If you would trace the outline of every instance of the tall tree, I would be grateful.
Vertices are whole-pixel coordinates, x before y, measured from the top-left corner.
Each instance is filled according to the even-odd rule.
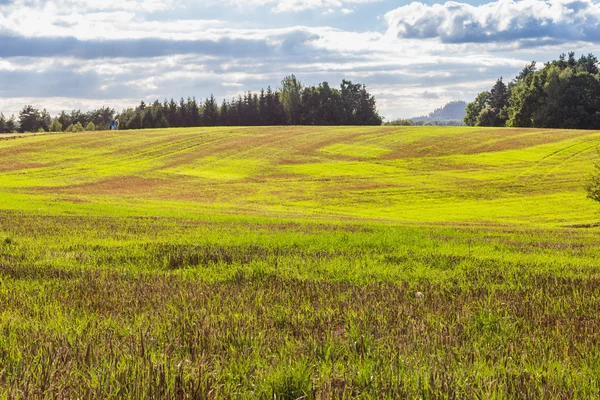
[[[280,90],[279,88],[280,96],[280,100],[283,106],[287,120],[287,123],[291,125],[296,125],[300,123],[301,119],[301,98],[302,84],[293,74],[282,79]]]
[[[352,84],[351,81],[343,80],[340,87],[343,111],[343,117],[342,124],[347,125],[353,125],[357,123],[356,119],[361,100],[361,94],[362,86],[359,84]]]
[[[508,103],[508,92],[506,84],[505,85],[501,76],[497,81],[490,91],[489,105],[492,110],[498,114],[500,114],[503,109]]]
[[[10,133],[6,131],[6,119],[3,114],[4,113],[0,113],[0,134],[8,133]]]
[[[205,125],[212,126],[217,125],[219,113],[218,110],[218,105],[214,96],[211,93],[210,97],[205,100],[204,104],[203,117],[203,121]]]
[[[533,114],[538,107],[543,98],[543,87],[541,79],[538,75],[533,75],[523,80],[519,81],[511,88],[511,92],[509,100],[507,126],[516,127],[531,127],[533,123]]]
[[[30,105],[26,105],[19,114],[19,124],[21,132],[36,132],[40,130],[47,131],[51,123],[51,118],[49,114],[45,109],[41,111],[37,109]]]
[[[222,126],[231,124],[230,121],[230,106],[228,102],[224,99],[221,106],[219,110],[218,123],[218,124]]]
[[[261,89],[258,102],[258,106],[259,120],[258,124],[261,125],[266,125],[267,117],[267,102],[266,95],[264,89]]]

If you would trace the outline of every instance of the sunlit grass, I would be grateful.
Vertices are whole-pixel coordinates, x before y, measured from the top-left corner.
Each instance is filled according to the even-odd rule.
[[[596,398],[600,390],[600,334],[598,329],[600,293],[600,259],[598,206],[586,198],[581,186],[597,157],[595,148],[600,136],[595,132],[464,128],[256,127],[252,128],[205,128],[47,135],[0,141],[0,398]]]
[[[58,212],[83,210],[101,215],[112,215],[112,202],[137,210],[138,215],[170,215],[173,202],[190,211],[190,215],[219,212],[219,203],[225,212],[252,213],[258,215],[282,212],[281,217],[310,218],[325,214],[331,217],[378,218],[400,222],[418,221],[507,222],[542,225],[557,225],[592,222],[599,218],[597,208],[584,198],[583,184],[593,164],[600,135],[594,132],[577,131],[453,128],[327,128],[272,127],[268,128],[206,128],[48,135],[0,141],[3,165],[0,171],[1,208],[30,210],[33,205],[19,200],[23,194],[31,194]],[[144,178],[141,190],[132,178]],[[431,215],[438,208],[440,216]]]

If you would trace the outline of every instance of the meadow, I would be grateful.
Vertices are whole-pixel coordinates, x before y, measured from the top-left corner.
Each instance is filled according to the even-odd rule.
[[[0,398],[278,398],[596,398],[600,392],[600,244],[600,205],[587,199],[583,186],[597,159],[600,131],[416,127],[221,127],[41,135],[0,139]]]

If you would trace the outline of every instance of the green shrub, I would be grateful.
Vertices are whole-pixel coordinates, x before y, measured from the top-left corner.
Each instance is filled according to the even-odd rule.
[[[49,128],[49,131],[52,132],[61,132],[62,130],[62,123],[57,119],[59,118],[54,118]]]
[[[75,123],[77,124],[72,124],[68,126],[65,130],[65,132],[82,132],[85,130],[80,122]]]
[[[586,185],[587,197],[595,201],[600,202],[600,164],[595,165],[595,171],[589,179]]]

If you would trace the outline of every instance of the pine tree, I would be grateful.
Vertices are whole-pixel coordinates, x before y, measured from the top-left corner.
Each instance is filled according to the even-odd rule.
[[[6,133],[10,133],[8,132],[7,131],[6,124],[6,120],[3,114],[1,112],[0,114],[0,134]]]
[[[167,118],[171,127],[176,127],[180,126],[179,123],[179,112],[177,103],[175,102],[173,98],[172,97],[168,105],[168,114]]]
[[[267,104],[266,97],[264,89],[261,89],[259,98],[258,103],[259,121],[258,122],[259,125],[266,125],[267,117]]]
[[[206,99],[204,103],[203,118],[204,124],[208,126],[213,126],[217,125],[219,113],[218,112],[218,106],[215,97],[211,94],[209,98]]]
[[[224,99],[221,106],[219,110],[218,123],[219,125],[223,126],[227,125],[231,125],[230,118],[229,108],[229,103]]]

